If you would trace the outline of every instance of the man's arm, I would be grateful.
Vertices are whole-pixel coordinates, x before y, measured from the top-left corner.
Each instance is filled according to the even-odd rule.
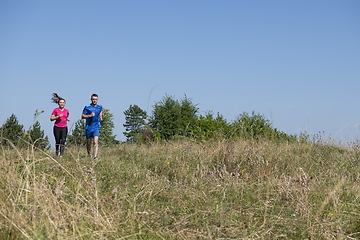
[[[82,119],[86,119],[94,116],[96,114],[93,112],[89,115],[85,115],[87,114],[82,113]]]

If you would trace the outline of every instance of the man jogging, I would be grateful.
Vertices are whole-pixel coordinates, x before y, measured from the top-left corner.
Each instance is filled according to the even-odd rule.
[[[97,159],[98,153],[98,142],[100,127],[100,123],[102,120],[102,105],[98,104],[97,105],[98,99],[98,95],[96,94],[92,94],[91,97],[91,104],[88,105],[84,107],[82,114],[82,119],[86,119],[86,130],[87,148],[87,152],[90,157],[91,157],[91,144],[93,140],[94,146],[94,159]]]

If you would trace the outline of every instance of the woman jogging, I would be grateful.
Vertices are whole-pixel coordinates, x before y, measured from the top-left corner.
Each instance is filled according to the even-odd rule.
[[[68,130],[67,125],[67,121],[70,121],[70,115],[69,110],[65,109],[66,101],[55,93],[53,93],[52,102],[58,104],[58,108],[54,109],[50,118],[50,121],[55,121],[53,131],[55,139],[56,147],[56,156],[62,156],[64,152],[65,144],[67,136]]]

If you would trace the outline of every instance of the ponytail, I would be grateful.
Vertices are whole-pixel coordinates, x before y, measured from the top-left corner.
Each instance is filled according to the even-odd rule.
[[[58,104],[60,100],[64,100],[65,102],[65,99],[61,97],[56,93],[53,93],[52,95],[53,97],[51,99],[53,103],[57,103]]]

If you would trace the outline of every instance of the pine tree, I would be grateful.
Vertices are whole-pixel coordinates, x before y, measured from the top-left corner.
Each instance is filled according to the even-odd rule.
[[[39,121],[36,120],[34,124],[33,124],[28,132],[27,132],[30,138],[30,143],[35,145],[33,146],[42,149],[48,149],[50,148],[50,144],[47,136],[44,135],[44,130],[42,130]]]
[[[123,113],[125,114],[125,118],[126,122],[122,125],[125,127],[126,131],[122,133],[126,136],[128,142],[133,142],[137,141],[143,137],[142,135],[146,124],[147,113],[138,106],[136,105],[130,105],[129,109],[125,110]]]
[[[109,112],[111,111],[108,109],[103,108],[103,119],[101,123],[100,131],[99,144],[106,146],[114,145],[119,143],[119,141],[115,139],[117,135],[113,135],[114,124],[113,119],[113,114]]]
[[[3,145],[7,146],[11,145],[10,142],[17,146],[22,142],[20,138],[23,137],[24,133],[24,129],[23,125],[19,124],[17,118],[14,114],[12,114],[1,127],[0,136],[0,140]]]
[[[86,132],[85,128],[86,124],[85,125],[85,120],[81,119],[80,119],[75,122],[75,127],[72,131],[71,134],[68,135],[68,145],[75,145],[82,146],[86,146]]]

